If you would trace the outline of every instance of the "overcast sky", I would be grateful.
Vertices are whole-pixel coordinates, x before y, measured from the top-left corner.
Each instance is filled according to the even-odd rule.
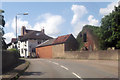
[[[15,38],[15,18],[16,14],[21,13],[27,12],[30,14],[28,15],[19,15],[17,21],[18,19],[18,35],[20,35],[21,31],[20,31],[22,26],[26,26],[27,29],[40,30],[44,27],[45,31],[46,34],[50,36],[55,37],[72,33],[75,37],[76,37],[79,32],[81,31],[83,26],[87,24],[98,26],[100,25],[100,21],[103,16],[109,14],[113,10],[115,5],[119,5],[118,4],[117,2],[3,2],[2,5],[2,9],[6,12],[4,13],[6,24],[4,30],[5,30],[5,34],[4,37],[6,38],[6,42],[9,43],[11,40],[11,38]]]

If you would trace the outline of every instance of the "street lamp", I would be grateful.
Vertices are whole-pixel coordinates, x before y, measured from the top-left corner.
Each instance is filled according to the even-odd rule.
[[[28,13],[20,13],[16,15],[16,40],[17,38],[17,16],[20,15],[28,15]]]

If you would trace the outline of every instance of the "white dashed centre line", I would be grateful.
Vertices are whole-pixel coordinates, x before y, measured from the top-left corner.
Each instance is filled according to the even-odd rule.
[[[80,76],[73,72],[71,73],[81,80],[83,80]],[[59,66],[65,69],[66,70],[70,70],[68,68],[62,65]],[[60,64],[55,62],[49,61],[50,62],[54,63],[54,64],[58,65]]]
[[[55,62],[51,62],[57,65],[59,65],[59,64]]]
[[[66,67],[61,65],[61,67],[67,70],[70,70]]]
[[[83,80],[80,76],[73,72],[71,73],[81,80]]]

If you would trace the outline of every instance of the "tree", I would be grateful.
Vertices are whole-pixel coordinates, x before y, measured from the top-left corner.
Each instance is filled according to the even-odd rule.
[[[1,14],[5,12],[2,10],[0,10],[0,26],[1,24],[4,28],[5,24],[4,16]]]
[[[112,14],[111,12],[108,16],[107,14],[104,18],[103,17],[101,21],[100,36],[101,48],[103,49],[107,49],[109,47],[115,47],[116,49],[120,49],[120,6],[117,7],[116,6],[114,11],[112,11]]]
[[[2,48],[5,49],[7,48],[6,44],[3,37],[1,37],[5,34],[4,33],[3,27],[5,26],[5,23],[4,16],[1,14],[5,12],[2,10],[0,10],[0,37],[1,41],[0,39],[1,42],[0,43],[2,43]]]
[[[0,26],[0,31],[2,34],[3,36],[4,32],[3,28],[5,25],[5,23],[4,16],[1,14],[5,12],[2,10],[0,10],[0,24],[1,28]]]

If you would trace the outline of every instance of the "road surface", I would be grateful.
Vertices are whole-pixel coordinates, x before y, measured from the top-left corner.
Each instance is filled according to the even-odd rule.
[[[118,61],[96,60],[81,60],[65,59],[25,59],[28,60],[30,62],[30,66],[29,67],[24,73],[24,74],[19,77],[20,79],[25,78],[79,78],[80,80],[84,80],[84,78],[118,78]]]

